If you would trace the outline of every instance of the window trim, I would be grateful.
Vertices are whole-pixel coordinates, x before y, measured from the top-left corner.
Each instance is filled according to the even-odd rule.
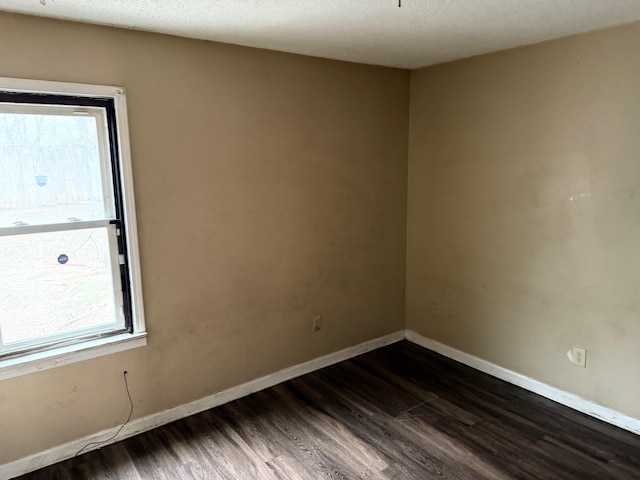
[[[127,273],[130,295],[131,322],[132,332],[117,334],[102,338],[92,339],[70,345],[65,345],[44,350],[31,352],[19,356],[0,359],[0,380],[38,371],[145,345],[146,339],[137,229],[129,137],[129,128],[127,116],[126,91],[121,87],[0,77],[0,90],[19,93],[36,94],[63,95],[79,97],[102,98],[113,101],[115,121],[115,128],[111,136],[112,146],[116,151],[117,171],[111,173],[121,185],[121,206],[123,229],[126,236]],[[69,229],[69,224],[65,224],[65,229]]]
[[[122,334],[75,344],[27,354],[20,357],[8,358],[0,361],[0,381],[7,379],[77,362],[99,357],[147,345],[147,332],[130,333]]]

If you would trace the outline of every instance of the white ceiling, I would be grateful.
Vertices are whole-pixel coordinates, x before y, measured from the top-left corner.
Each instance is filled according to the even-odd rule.
[[[396,0],[0,0],[0,10],[149,31],[355,62],[411,69],[512,47],[640,20],[640,0],[402,0],[402,8]]]

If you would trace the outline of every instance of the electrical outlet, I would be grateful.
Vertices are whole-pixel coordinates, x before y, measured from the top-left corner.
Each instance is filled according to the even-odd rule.
[[[578,347],[573,347],[572,350],[574,362],[575,365],[582,367],[586,367],[586,349]]]
[[[438,303],[436,302],[432,302],[431,305],[431,314],[434,316],[438,316]]]
[[[570,361],[574,364],[585,369],[586,365],[586,349],[579,347],[572,347],[572,349],[568,352]]]
[[[312,317],[312,327],[314,332],[319,331],[322,329],[322,317],[319,315],[317,315]]]

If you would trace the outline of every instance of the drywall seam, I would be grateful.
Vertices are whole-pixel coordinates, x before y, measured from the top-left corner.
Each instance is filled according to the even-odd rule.
[[[407,340],[449,358],[520,387],[578,411],[639,435],[640,433],[640,420],[599,404],[577,395],[552,386],[502,367],[423,336],[411,330],[406,330],[406,336]]]
[[[399,341],[405,339],[405,331],[401,330],[388,335],[367,341],[279,371],[200,399],[136,419],[126,425],[117,437],[105,443],[87,448],[84,452],[91,451],[153,429],[166,424],[210,409],[289,380]],[[116,426],[22,458],[0,466],[0,479],[13,478],[72,457],[84,446],[93,442],[99,442],[113,435],[119,426]]]

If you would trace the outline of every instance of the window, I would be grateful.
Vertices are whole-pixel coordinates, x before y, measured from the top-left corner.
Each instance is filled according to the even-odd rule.
[[[0,78],[0,378],[14,376],[16,371],[29,371],[136,346],[124,344],[131,340],[144,345],[144,326],[131,172],[129,157],[125,96],[123,88],[41,82]]]

